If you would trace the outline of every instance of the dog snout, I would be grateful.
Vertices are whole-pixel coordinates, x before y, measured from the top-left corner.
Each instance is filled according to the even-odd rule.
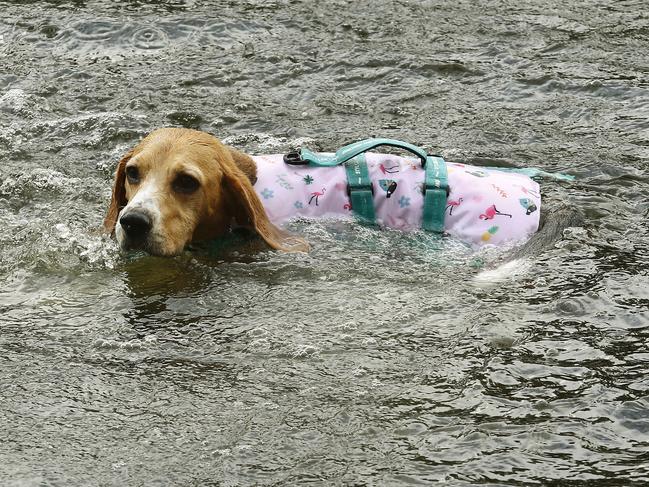
[[[148,235],[152,227],[152,222],[150,217],[144,213],[135,211],[131,211],[120,218],[119,222],[127,237],[133,241],[140,241],[145,239]]]

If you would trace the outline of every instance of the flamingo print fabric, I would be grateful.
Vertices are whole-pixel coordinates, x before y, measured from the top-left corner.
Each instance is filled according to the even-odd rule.
[[[495,245],[526,240],[538,230],[541,200],[539,184],[525,175],[462,164],[446,162],[450,189],[445,210],[445,232],[464,241],[477,246],[488,244]],[[298,166],[284,164],[282,155],[253,156],[257,169],[257,181],[254,187],[262,202],[271,221],[280,224],[296,217],[314,218],[333,217],[354,218],[347,190],[347,178],[344,166],[328,167]],[[424,171],[419,160],[384,154],[366,153],[366,159],[374,193],[373,198],[377,222],[380,226],[409,231],[421,228],[423,208]]]

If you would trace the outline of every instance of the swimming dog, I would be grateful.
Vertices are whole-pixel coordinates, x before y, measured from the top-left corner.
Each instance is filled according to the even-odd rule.
[[[309,164],[293,165],[282,155],[250,156],[224,144],[208,133],[183,128],[162,128],[152,132],[122,157],[117,167],[111,201],[104,222],[105,229],[115,236],[122,249],[142,249],[154,255],[169,256],[180,254],[189,243],[215,239],[227,233],[234,225],[250,228],[271,248],[283,251],[308,251],[307,241],[282,229],[279,225],[296,216],[315,218],[325,216],[353,218],[358,209],[351,196],[349,174],[344,166],[318,167]],[[442,161],[447,174],[448,188],[437,211],[442,218],[444,232],[476,246],[525,241],[538,230],[541,201],[539,185],[527,176],[499,170]],[[427,185],[424,163],[415,159],[386,154],[368,153],[363,155],[370,182],[369,210],[377,225],[405,230],[420,228],[426,212],[425,196]]]

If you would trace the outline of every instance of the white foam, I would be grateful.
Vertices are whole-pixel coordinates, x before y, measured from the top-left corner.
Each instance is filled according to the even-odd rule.
[[[494,268],[481,271],[473,278],[473,283],[478,286],[486,288],[498,285],[506,281],[516,279],[526,275],[531,270],[531,263],[529,260],[521,258],[508,261]]]
[[[279,137],[263,133],[256,133],[254,134],[246,134],[229,136],[222,139],[223,143],[239,148],[249,145],[252,142],[256,142],[256,151],[267,152],[264,149],[274,150],[278,148],[292,148],[306,146],[313,143],[313,139],[308,137],[298,137],[293,139],[289,139],[285,137]]]
[[[46,99],[35,95],[25,93],[22,89],[10,89],[0,97],[0,110],[8,112],[25,117],[33,118],[40,112],[45,111],[49,111],[49,105]]]
[[[70,252],[87,265],[91,267],[97,267],[113,269],[118,255],[118,250],[115,242],[106,235],[98,233],[94,234],[86,231],[80,227],[75,228],[66,223],[58,223],[52,227],[51,238],[46,238],[45,243],[50,248],[56,248],[62,252]]]

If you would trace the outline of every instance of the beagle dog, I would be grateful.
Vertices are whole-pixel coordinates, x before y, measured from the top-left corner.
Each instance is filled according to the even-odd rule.
[[[142,249],[153,255],[170,256],[180,254],[189,243],[214,239],[226,233],[234,224],[251,228],[273,249],[288,251],[308,251],[308,244],[271,223],[259,198],[253,188],[256,177],[256,167],[251,157],[221,143],[218,139],[204,132],[178,128],[162,128],[152,132],[120,160],[116,172],[111,202],[103,224],[106,231],[114,235],[122,249]]]
[[[151,133],[121,159],[117,168],[110,206],[104,222],[105,229],[115,236],[122,249],[141,249],[155,255],[168,256],[179,254],[189,243],[214,239],[225,234],[235,226],[249,227],[272,248],[291,252],[308,250],[309,246],[303,239],[290,234],[275,225],[298,215],[310,217],[352,215],[350,195],[344,167],[286,166],[281,155],[251,157],[223,144],[209,133],[179,128],[162,128]],[[474,245],[495,244],[526,240],[539,229],[540,191],[537,183],[524,175],[460,164],[446,163],[449,186],[444,212],[444,231]],[[389,155],[367,153],[367,164],[371,179],[373,204],[378,225],[401,229],[419,228],[422,220],[425,187],[424,170],[410,159]]]

